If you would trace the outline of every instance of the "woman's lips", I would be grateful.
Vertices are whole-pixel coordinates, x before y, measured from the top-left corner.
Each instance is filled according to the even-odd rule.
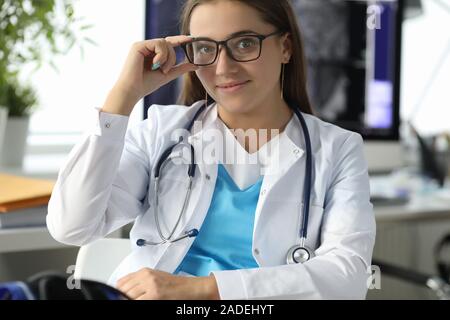
[[[245,86],[249,81],[244,81],[246,82],[241,82],[234,85],[223,85],[217,86],[217,88],[220,92],[229,93],[235,92],[239,90]]]

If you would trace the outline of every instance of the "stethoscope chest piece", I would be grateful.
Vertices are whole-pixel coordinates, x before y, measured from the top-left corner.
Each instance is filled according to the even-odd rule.
[[[314,251],[311,249],[305,246],[300,245],[296,245],[292,247],[288,250],[287,257],[287,261],[286,259],[287,264],[292,264],[303,263],[309,260],[314,257]]]

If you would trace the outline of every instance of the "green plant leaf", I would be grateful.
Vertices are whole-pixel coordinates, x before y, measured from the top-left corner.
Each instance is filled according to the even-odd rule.
[[[84,25],[80,27],[80,29],[81,31],[90,29],[94,27],[94,25],[92,24],[87,24],[89,25]]]
[[[84,60],[84,53],[83,44],[96,45],[95,41],[85,35],[86,31],[92,28],[92,24],[86,23],[85,17],[76,16],[73,4],[74,0],[57,0],[63,3],[57,6],[55,0],[0,0],[0,103],[8,105],[11,115],[22,115],[32,112],[33,108],[37,103],[37,96],[29,84],[20,84],[18,75],[23,65],[30,63],[35,66],[35,70],[39,69],[44,63],[48,63],[55,72],[59,72],[54,60],[49,57],[65,54],[77,44],[79,45],[81,56]]]
[[[97,45],[99,44],[92,39],[87,37],[85,37],[82,39],[86,42],[91,44],[95,46],[99,46]]]

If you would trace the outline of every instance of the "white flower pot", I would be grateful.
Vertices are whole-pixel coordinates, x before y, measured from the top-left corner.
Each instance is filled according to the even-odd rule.
[[[7,121],[3,145],[3,150],[1,153],[0,164],[3,166],[21,167],[22,166],[25,153],[29,124],[29,116],[24,117],[9,117]]]
[[[2,154],[2,149],[4,138],[6,127],[6,126],[8,115],[9,110],[7,108],[3,107],[0,106],[0,158]]]

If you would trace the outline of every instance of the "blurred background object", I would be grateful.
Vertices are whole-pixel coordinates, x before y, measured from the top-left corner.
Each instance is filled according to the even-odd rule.
[[[423,9],[422,0],[405,0],[405,11],[404,18],[407,19],[414,18],[422,15],[423,13]]]
[[[30,117],[38,103],[38,98],[34,88],[30,83],[19,78],[19,73],[25,64],[33,64],[36,71],[44,64],[48,63],[56,70],[58,70],[53,60],[54,56],[67,54],[76,43],[82,48],[82,43],[91,40],[87,38],[79,39],[79,34],[91,26],[80,22],[80,19],[74,13],[72,1],[68,0],[57,1],[53,0],[41,0],[37,1],[23,0],[1,0],[0,5],[0,104],[8,109],[8,120],[6,124],[3,151],[0,155],[0,165],[15,166],[22,166],[25,149]]]
[[[0,155],[2,154],[2,150],[3,144],[4,135],[6,128],[6,124],[8,116],[9,111],[8,108],[4,107],[5,106],[0,105]]]

